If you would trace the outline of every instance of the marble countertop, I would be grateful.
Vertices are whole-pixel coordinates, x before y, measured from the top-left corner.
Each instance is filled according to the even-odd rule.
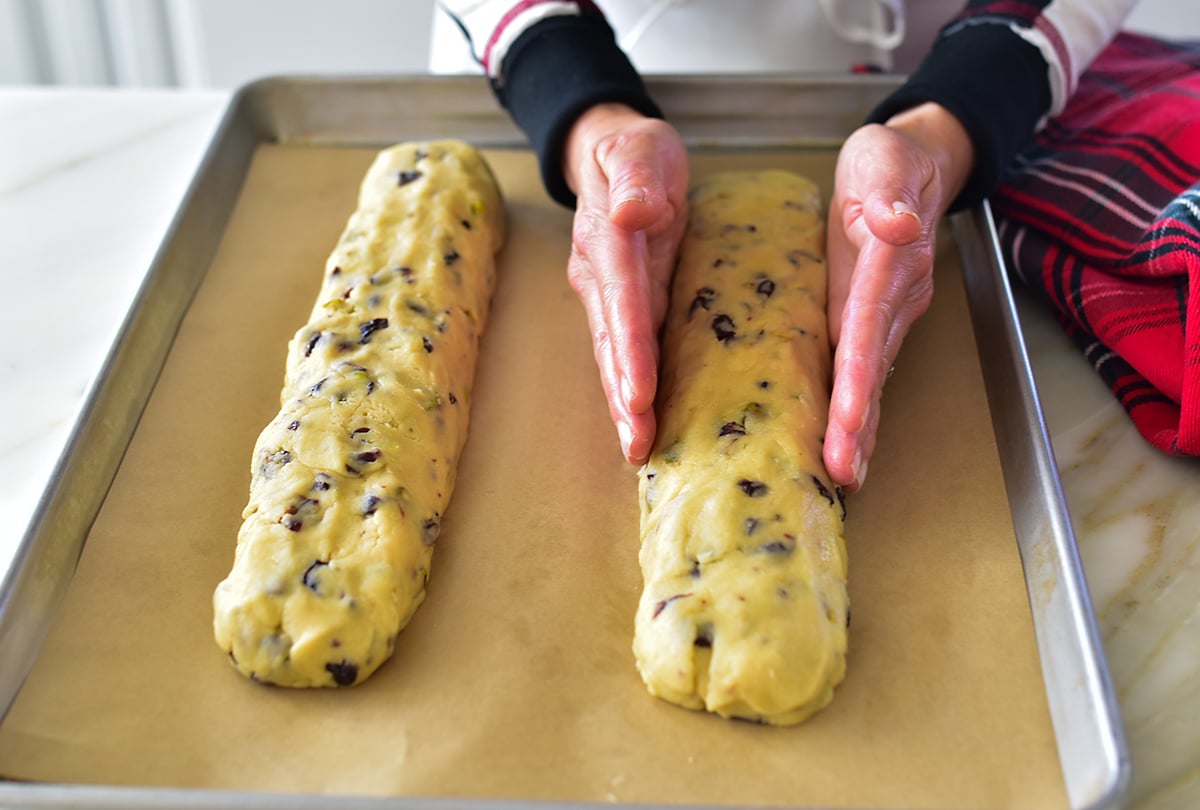
[[[0,225],[4,255],[0,277],[6,296],[9,339],[0,343],[0,573],[6,570],[34,512],[81,405],[208,142],[229,96],[223,92],[0,89]],[[1048,316],[1018,295],[1028,345],[1130,747],[1134,775],[1127,806],[1145,810],[1192,810],[1200,806],[1200,463],[1163,457],[1142,441],[1115,400]]]

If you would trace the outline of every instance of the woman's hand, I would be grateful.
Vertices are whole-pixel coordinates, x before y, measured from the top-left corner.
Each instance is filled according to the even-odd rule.
[[[584,113],[569,133],[564,156],[564,176],[577,198],[568,271],[569,282],[585,306],[602,383],[625,458],[636,465],[645,462],[655,435],[654,399],[657,385],[658,331],[665,316],[672,269],[687,217],[688,155],[681,138],[671,125],[617,104],[600,104]]]
[[[937,223],[968,179],[974,160],[973,144],[958,120],[942,107],[929,102],[901,113],[883,125],[866,125],[846,140],[838,159],[828,232],[830,337],[835,347],[832,398],[823,454],[828,474],[849,492],[861,488],[875,446],[883,386],[909,330],[930,305],[933,292],[932,270]]]

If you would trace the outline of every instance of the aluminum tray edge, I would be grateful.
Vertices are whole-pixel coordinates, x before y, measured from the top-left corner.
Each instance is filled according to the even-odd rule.
[[[985,204],[950,219],[960,251],[971,316],[987,391],[1019,547],[1058,747],[1071,807],[1081,810],[1105,810],[1116,807],[1131,783],[1131,762],[1111,679],[1052,448],[989,205]]]
[[[525,140],[496,106],[483,82],[474,77],[282,77],[261,79],[238,90],[232,98],[81,412],[0,593],[0,719],[17,694],[70,580],[78,556],[169,351],[177,327],[205,273],[255,147],[262,142],[364,146],[453,133],[484,146],[516,148]],[[1108,810],[1126,793],[1130,776],[1129,756],[1058,476],[988,209],[983,207],[952,218],[953,231],[963,255],[964,276],[1028,590],[1067,792],[1072,810]],[[838,76],[657,77],[647,84],[690,145],[703,148],[836,146],[899,81],[898,77]],[[179,808],[316,807],[307,797],[253,795],[212,791],[0,782],[0,805],[7,807]],[[402,808],[464,806],[503,808],[505,804],[412,799],[374,800],[362,806]],[[1043,599],[1038,577],[1055,574],[1056,587]],[[381,104],[381,96],[407,103]],[[423,104],[414,116],[408,104]]]

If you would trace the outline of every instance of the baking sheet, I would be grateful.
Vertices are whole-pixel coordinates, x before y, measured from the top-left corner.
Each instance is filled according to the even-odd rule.
[[[831,707],[800,728],[780,729],[729,722],[668,706],[645,693],[633,665],[629,641],[638,591],[636,479],[620,455],[594,371],[583,312],[564,279],[571,218],[545,201],[531,156],[522,152],[489,152],[510,206],[513,224],[480,361],[470,439],[434,562],[429,598],[397,645],[396,657],[361,688],[301,693],[253,685],[233,672],[211,639],[211,592],[230,564],[254,438],[276,409],[285,342],[310,309],[325,257],[338,236],[373,150],[260,146],[214,263],[192,305],[96,523],[55,626],[0,732],[0,769],[9,777],[56,782],[361,795],[842,807],[1066,807],[1022,574],[952,240],[942,240],[935,307],[916,329],[888,386],[880,441],[867,489],[848,500],[853,612],[849,674]],[[829,152],[699,158],[696,173],[744,165],[794,167],[830,187]]]
[[[72,444],[60,462],[58,473],[19,552],[18,566],[0,587],[0,707],[7,707],[33,657],[44,628],[51,622],[61,596],[70,584],[71,597],[53,638],[61,635],[72,611],[88,613],[92,608],[76,606],[80,590],[91,587],[72,583],[71,567],[154,385],[176,326],[187,311],[180,342],[172,349],[172,364],[193,327],[196,308],[188,310],[192,292],[204,282],[197,304],[204,299],[211,275],[207,273],[218,244],[224,254],[239,217],[228,219],[252,155],[259,155],[258,143],[288,143],[308,146],[383,145],[397,139],[438,137],[446,133],[469,137],[479,144],[520,145],[523,141],[478,81],[445,78],[272,78],[239,91],[165,241],[128,322],[91,394],[72,438]],[[615,454],[611,438],[588,437],[590,429],[612,432],[602,414],[599,425],[562,435],[572,448],[598,448],[599,455],[551,463],[562,474],[555,484],[592,489],[595,496],[545,497],[528,499],[531,527],[518,537],[555,535],[551,542],[535,542],[515,556],[507,544],[503,556],[480,558],[480,577],[470,588],[489,583],[496,574],[498,558],[511,564],[542,564],[539,576],[530,576],[520,598],[511,605],[530,605],[526,598],[546,609],[523,613],[527,631],[492,638],[497,626],[517,621],[489,601],[486,610],[476,605],[474,614],[490,619],[482,635],[466,639],[466,633],[453,637],[439,624],[438,641],[423,642],[415,624],[406,633],[418,639],[413,644],[430,643],[452,663],[475,666],[473,675],[446,673],[430,690],[420,691],[423,699],[469,680],[470,695],[462,707],[447,706],[448,711],[430,719],[433,728],[446,726],[443,754],[454,764],[435,794],[466,795],[476,772],[491,767],[489,756],[500,767],[522,761],[536,770],[539,785],[531,793],[554,796],[554,785],[577,774],[577,741],[595,733],[595,718],[611,720],[613,700],[625,713],[616,716],[630,723],[626,730],[611,740],[613,749],[626,751],[629,761],[667,769],[657,778],[689,781],[692,775],[719,770],[724,790],[702,791],[703,778],[695,789],[702,802],[754,803],[754,763],[745,759],[766,756],[764,762],[781,764],[780,773],[790,774],[803,788],[788,791],[782,805],[816,805],[807,799],[814,784],[819,794],[826,778],[817,766],[796,771],[797,750],[785,749],[786,756],[771,758],[778,742],[768,735],[779,730],[748,732],[742,723],[728,732],[733,750],[719,749],[712,760],[701,760],[713,767],[698,768],[694,748],[707,756],[708,737],[692,740],[692,726],[684,726],[684,737],[663,742],[679,747],[674,753],[643,750],[635,735],[646,724],[716,721],[657,704],[642,693],[640,684],[629,682],[629,671],[616,676],[621,655],[631,662],[627,649],[590,634],[599,619],[580,608],[589,599],[607,607],[599,613],[610,623],[619,608],[613,606],[623,597],[614,592],[608,579],[621,571],[597,557],[593,547],[582,553],[575,546],[564,546],[557,530],[569,536],[580,532],[581,516],[606,511],[599,507],[621,483],[617,478],[606,479],[604,452]],[[0,784],[0,802],[7,806],[91,806],[91,808],[130,808],[130,806],[259,806],[259,808],[319,806],[321,800],[313,793],[230,792],[222,785],[217,793],[187,786],[190,783],[174,776],[189,767],[203,784],[222,784],[216,772],[237,758],[245,776],[259,760],[288,762],[288,784],[283,791],[305,790],[304,785],[322,781],[322,773],[331,762],[322,756],[344,744],[364,755],[357,736],[370,728],[379,709],[359,705],[360,697],[345,698],[330,705],[336,707],[335,718],[312,719],[310,709],[324,709],[330,697],[259,698],[252,702],[285,700],[293,710],[276,709],[282,721],[267,735],[259,728],[237,742],[246,748],[224,750],[230,735],[215,730],[228,711],[230,718],[239,719],[236,703],[220,710],[237,693],[206,695],[193,684],[204,669],[191,666],[203,658],[203,640],[198,647],[185,646],[181,663],[157,650],[157,644],[134,644],[125,634],[141,634],[156,629],[140,611],[126,616],[130,604],[115,610],[107,605],[97,607],[102,616],[138,619],[134,630],[114,630],[112,624],[84,616],[85,623],[95,622],[92,630],[106,630],[97,636],[83,633],[82,647],[99,661],[112,649],[152,653],[148,661],[167,664],[166,670],[138,672],[138,661],[134,661],[127,675],[148,694],[161,689],[174,698],[170,701],[128,699],[132,705],[126,713],[108,711],[115,728],[123,730],[116,738],[94,733],[73,734],[80,700],[62,701],[49,687],[41,693],[53,725],[43,726],[39,720],[13,738],[11,717],[0,727],[0,738],[23,751],[28,744],[33,759],[77,753],[77,760],[88,761],[96,780],[119,786],[46,782],[46,784]],[[1018,543],[1024,558],[1027,593],[1032,599],[1033,627],[1041,650],[1045,694],[1054,723],[1066,789],[1073,808],[1101,808],[1119,798],[1128,777],[1128,760],[1057,480],[985,208],[959,217],[953,222],[955,239],[967,262],[964,269],[980,356],[984,356],[984,379],[991,400],[991,425],[983,418],[970,434],[988,445],[991,427],[1003,438],[1000,446],[991,445],[991,454],[997,453],[1006,475],[1006,485]],[[832,150],[868,109],[895,83],[894,77],[709,77],[704,80],[655,78],[653,92],[696,151],[707,152],[703,160],[717,156],[724,167],[731,147],[787,149],[788,159],[797,161],[825,186]],[[973,745],[962,748],[962,740],[975,737],[971,727],[977,718],[958,717],[959,726],[950,725],[950,716],[970,707],[958,693],[995,685],[985,678],[983,683],[952,683],[934,678],[922,688],[907,677],[904,668],[890,672],[862,700],[874,703],[907,690],[917,690],[914,704],[906,710],[917,737],[906,736],[896,745],[908,759],[901,767],[893,758],[876,756],[881,743],[877,705],[856,718],[858,738],[852,741],[866,772],[854,773],[852,780],[862,781],[865,773],[883,797],[874,806],[897,808],[905,805],[907,786],[929,780],[934,787],[921,785],[914,803],[906,806],[934,806],[935,793],[974,784],[981,775],[973,768]],[[165,574],[179,561],[165,552],[163,542],[148,540],[125,566],[103,562],[102,552],[90,551],[100,544],[92,534],[79,576],[122,579],[122,588],[138,594],[130,577],[144,578],[145,594],[133,599],[165,620],[186,619],[174,628],[194,632],[194,614],[185,610],[188,599],[198,604],[209,596],[197,594],[192,588],[175,588],[176,581]],[[569,342],[504,354],[503,366],[516,372],[540,371],[534,377],[542,386],[538,393],[565,396],[566,409],[595,407],[599,394],[585,335],[577,331],[574,355]],[[344,174],[342,180],[320,173],[307,177],[312,182],[330,182],[326,202],[336,202],[338,192],[346,199],[346,210],[293,216],[279,247],[287,242],[307,238],[314,227],[329,228],[329,244],[282,250],[272,256],[316,256],[321,263],[353,201],[353,188],[365,168],[368,151],[360,156],[360,166],[335,173]],[[903,580],[882,570],[897,561],[884,552],[877,559],[874,546],[869,547],[869,558],[859,560],[851,537],[853,590],[870,587],[870,566],[863,571],[863,563],[881,560],[876,570],[884,589],[871,591],[894,601],[887,612],[898,611],[900,624],[914,624],[912,594],[898,592],[923,582],[919,577]],[[386,764],[364,764],[371,777],[355,781],[349,791],[370,795],[383,780],[378,773],[409,768],[414,739],[428,756],[433,732],[408,723],[385,730],[391,733]],[[569,233],[564,212],[547,207],[533,185],[510,197],[518,205],[528,205],[528,226],[558,246],[550,248],[558,272],[566,251],[565,236]],[[528,636],[540,644],[554,638],[554,630],[564,634],[561,641],[574,640],[577,634],[590,639],[582,645],[576,640],[568,648],[573,655],[586,650],[581,660],[564,656],[562,646],[552,646],[554,665],[539,676],[523,660],[511,664],[518,672],[504,670],[502,661],[489,652],[513,644],[531,656],[538,648],[528,647]],[[918,550],[916,556],[902,560],[898,570],[946,569],[965,559],[967,574],[976,578],[979,568],[1006,568],[988,554],[991,565],[983,566],[984,558],[974,557],[974,544],[955,549],[945,563],[933,557],[936,550],[919,551],[925,548],[923,539],[912,547],[884,543],[883,550]],[[140,755],[152,739],[160,746],[173,746],[153,766],[167,771],[158,771],[128,789],[112,778],[124,768],[111,765],[132,757],[114,750],[127,741]],[[481,712],[491,700],[505,697],[505,683],[514,686],[516,695],[526,695],[528,708],[534,715],[552,712],[553,730],[516,723],[518,706],[508,708],[515,725],[504,726],[503,718]],[[983,774],[985,785],[961,791],[953,806],[967,806],[972,796],[986,797],[986,806],[1034,806],[1025,801],[1024,786],[1004,793],[1003,779]],[[894,636],[892,624],[877,625],[872,635],[869,620],[859,616],[860,600],[856,601],[853,635],[866,635],[873,649],[885,649],[897,655],[893,666],[911,655],[905,636]],[[540,425],[510,426],[512,437],[533,436],[510,446],[522,471],[532,464],[549,463],[538,457],[539,440],[549,440]],[[942,652],[953,658],[962,652],[957,646],[959,630],[989,629],[972,624],[974,613],[966,611],[966,622],[956,614],[945,623],[940,619],[919,632],[947,637]],[[971,502],[966,510],[947,509],[945,517],[923,519],[953,527],[960,521],[965,529],[964,538],[978,537],[979,516],[991,520],[991,512]],[[578,306],[563,281],[553,299],[553,287],[533,286],[533,299],[539,302],[539,313]],[[601,585],[558,580],[560,564],[581,560],[607,575]],[[956,254],[943,234],[940,265],[938,265],[941,301],[946,288],[959,290]],[[444,806],[442,799],[380,798],[338,799],[338,805],[377,806]],[[954,438],[953,421],[922,422],[931,444],[917,450],[928,462],[942,439]],[[229,497],[228,482],[199,487],[199,506],[190,502],[173,516],[186,525],[205,509],[210,489]],[[950,504],[966,480],[977,474],[978,459],[959,471],[953,463],[949,475],[935,476],[934,484],[946,484]],[[906,347],[906,356],[920,356],[925,364],[924,350],[911,348],[922,340],[940,344],[944,336],[939,328],[919,326]],[[592,661],[593,668],[607,672],[608,679],[593,693],[575,678]],[[442,569],[455,563],[454,545],[442,541],[434,566],[434,578],[450,578]],[[235,323],[253,332],[260,329],[245,320],[213,316],[205,339]],[[206,749],[185,734],[194,720],[212,732],[210,741],[219,747]],[[869,489],[855,498],[867,501],[880,496],[881,458],[875,458]],[[282,308],[292,295],[300,295],[294,311],[306,312],[317,284],[302,295],[298,290],[277,297]],[[978,395],[978,360],[969,363],[971,380],[952,373],[955,382]],[[132,498],[129,507],[156,515],[156,520],[167,523],[161,509],[144,498]],[[894,517],[908,521],[916,504],[896,494],[902,503],[880,506],[880,509],[895,508]],[[517,391],[507,382],[501,388],[504,398],[539,403],[538,394]],[[259,744],[286,736],[282,755],[255,754]],[[252,376],[276,390],[281,367],[276,365]],[[903,386],[899,375],[889,384],[890,409],[899,412],[904,396],[894,393]],[[303,190],[278,179],[276,206]],[[910,469],[901,474],[896,493],[925,482],[923,474],[914,479]],[[606,791],[599,800],[626,800],[645,788]],[[510,596],[493,583],[481,590],[478,599],[499,602],[498,596]],[[943,737],[948,733],[953,742],[925,745],[921,727]],[[412,682],[389,689],[387,699],[416,694]],[[584,691],[573,691],[575,703],[547,689],[561,683]],[[828,764],[819,742],[798,754],[815,758],[815,762]],[[161,473],[188,461],[143,460]],[[983,748],[1002,750],[1010,743],[1018,748],[1031,740],[994,740]],[[178,739],[160,727],[173,725],[178,714],[186,738]],[[636,568],[624,569],[624,576],[633,576],[621,587],[632,588],[631,601],[636,601]],[[991,727],[991,714],[984,713],[982,734],[1007,732],[1007,727]],[[631,780],[629,774],[610,772],[611,787],[622,787]],[[642,712],[683,714],[688,720],[656,720]],[[164,529],[165,538],[192,538],[192,533],[177,527]],[[361,713],[366,722],[352,732],[340,725]],[[304,149],[301,173],[310,172],[310,158],[320,150]],[[486,527],[486,534],[510,520],[513,508]],[[494,791],[483,791],[476,806],[493,806]],[[882,538],[893,538],[896,520],[883,521]],[[71,650],[64,672],[79,667],[78,650]],[[573,426],[577,415],[554,411],[547,425],[569,417]],[[532,168],[520,170],[520,184],[535,184]],[[965,311],[953,304],[950,319],[959,326]],[[160,565],[165,579],[140,570],[146,565]],[[214,437],[205,435],[202,456],[214,451]],[[223,378],[240,363],[229,359],[218,375]],[[456,564],[474,566],[476,547]],[[532,493],[516,484],[505,485],[504,493]],[[85,575],[98,553],[102,560],[95,575]],[[822,152],[807,154],[796,146],[822,145]],[[492,750],[478,748],[490,736],[500,745]],[[961,660],[949,661],[948,673],[962,672]],[[421,720],[420,709],[406,708],[408,720]],[[1033,792],[1043,785],[1037,769],[1032,772]],[[1009,636],[990,637],[999,649],[1008,644]],[[21,700],[41,687],[33,677]],[[1009,773],[1010,783],[1024,782],[1030,775]],[[107,697],[92,691],[103,715]],[[558,326],[544,326],[554,338],[565,334]],[[547,756],[540,763],[525,758],[543,750]],[[278,335],[289,335],[295,324],[280,325]],[[72,687],[86,686],[88,678],[71,678]],[[1027,640],[1028,624],[1019,622],[1018,634]],[[992,571],[985,575],[983,593],[991,589]],[[1045,762],[1047,757],[1034,749],[1031,761]],[[627,697],[651,701],[649,707],[636,702],[624,703]],[[851,513],[851,525],[871,518]],[[677,802],[687,791],[671,793],[667,800]],[[1013,762],[1009,755],[998,757],[1002,768]],[[140,517],[126,517],[132,528],[140,526]],[[538,357],[553,362],[552,371],[539,364]],[[600,529],[586,523],[583,534],[593,534]],[[5,755],[0,752],[0,772],[7,772]],[[881,449],[889,440],[887,424],[881,437]],[[242,358],[246,354],[239,346],[229,358]],[[479,439],[468,445],[467,465]],[[446,626],[458,626],[457,617],[446,617]],[[916,612],[923,619],[938,618],[935,613]],[[904,421],[903,434],[919,425]],[[614,518],[610,534],[619,530],[619,516]],[[935,323],[939,307],[923,323]],[[983,414],[983,405],[972,401],[970,407]],[[260,422],[241,430],[257,433]],[[581,782],[572,781],[571,790],[583,790]],[[1012,542],[1012,526],[1001,547]],[[36,673],[47,669],[42,655]],[[593,385],[593,398],[586,397],[587,385]],[[1023,685],[1014,691],[1028,699]],[[990,697],[1007,698],[1007,689]],[[253,318],[262,316],[262,306],[254,310]],[[552,566],[555,576],[540,576]],[[154,413],[154,404],[146,411],[146,420]],[[176,554],[178,542],[173,542],[170,554]],[[949,408],[947,397],[937,407]],[[599,786],[588,796],[601,796]],[[547,744],[528,747],[542,738]],[[965,349],[971,341],[955,341]],[[131,458],[140,439],[130,446]],[[859,643],[852,640],[852,657]],[[979,597],[971,595],[967,608]],[[559,361],[570,355],[570,365]],[[109,539],[114,545],[129,541]],[[246,200],[234,213],[243,212]],[[156,634],[156,641],[171,641]],[[174,444],[187,450],[187,442]],[[127,593],[114,601],[127,601]],[[566,769],[564,778],[559,778],[559,770]],[[841,691],[852,690],[851,681]],[[1042,731],[1034,727],[1032,738]],[[430,612],[430,604],[419,615]],[[577,712],[563,714],[564,708]],[[317,766],[306,767],[308,761]]]

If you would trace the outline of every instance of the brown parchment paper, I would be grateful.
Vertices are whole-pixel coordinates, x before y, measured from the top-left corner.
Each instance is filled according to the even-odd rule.
[[[912,332],[886,390],[879,444],[864,491],[849,498],[847,528],[853,608],[848,675],[830,707],[802,726],[782,729],[722,720],[650,698],[637,675],[630,647],[639,583],[636,475],[622,460],[595,372],[583,311],[565,280],[571,215],[547,202],[526,152],[489,152],[510,207],[512,225],[481,355],[468,445],[434,560],[427,600],[397,644],[395,657],[363,685],[348,690],[292,691],[255,685],[235,673],[211,638],[211,593],[230,566],[255,437],[277,408],[287,339],[306,316],[320,284],[323,263],[345,223],[373,151],[264,146],[258,152],[213,266],[188,315],[87,545],[65,603],[26,684],[0,730],[0,772],[10,778],[61,782],[317,793],[616,802],[901,808],[1058,808],[1066,805],[1024,585],[954,250],[947,233],[940,242],[934,307]],[[817,151],[772,155],[698,154],[694,173],[741,166],[793,167],[830,189],[833,155]]]

